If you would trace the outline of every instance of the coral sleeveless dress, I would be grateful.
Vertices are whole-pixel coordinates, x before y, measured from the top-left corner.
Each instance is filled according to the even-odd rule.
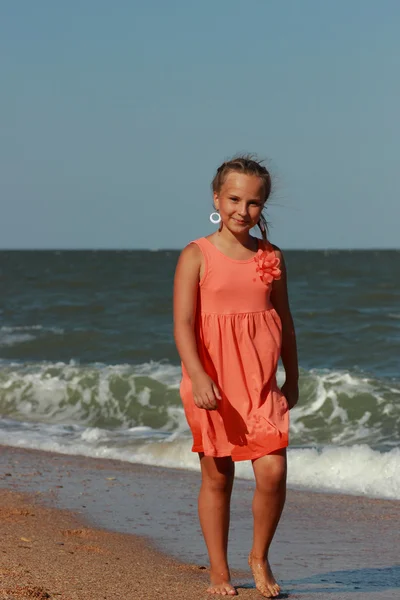
[[[287,401],[276,383],[276,374],[281,348],[281,321],[270,300],[272,281],[280,277],[279,261],[270,243],[259,240],[259,250],[252,258],[245,260],[231,259],[220,251],[206,237],[194,241],[203,253],[205,268],[199,286],[195,325],[196,340],[200,358],[205,370],[219,388],[222,399],[218,401],[218,409],[214,411],[198,408],[194,403],[191,381],[183,364],[180,392],[187,420],[193,436],[192,452],[203,452],[206,456],[221,457],[231,456],[234,461],[254,459],[288,446],[289,415]]]

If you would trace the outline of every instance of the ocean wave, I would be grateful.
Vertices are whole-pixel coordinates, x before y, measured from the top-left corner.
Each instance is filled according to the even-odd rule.
[[[138,365],[117,365],[66,363],[13,363],[2,361],[0,365],[0,415],[17,421],[75,425],[121,431],[136,427],[147,427],[153,432],[180,432],[185,421],[179,395],[180,367],[164,362],[151,362]],[[328,444],[341,445],[364,443],[372,447],[389,449],[400,442],[400,385],[398,381],[382,380],[344,371],[302,371],[300,379],[300,402],[290,413],[290,441],[296,445]],[[282,383],[283,372],[279,371],[277,380]]]
[[[48,334],[61,335],[64,333],[63,329],[56,327],[45,327],[41,325],[32,325],[30,326],[4,326],[0,327],[0,347],[9,347],[34,340]]]
[[[149,426],[155,429],[175,427],[175,422],[170,416],[169,408],[181,405],[178,392],[180,373],[179,367],[161,363],[148,363],[134,367],[130,365],[107,365],[101,364],[81,365],[73,361],[69,362],[19,364],[2,361],[0,365],[0,414],[15,419],[53,423],[85,424],[96,427],[131,427],[137,425]]]

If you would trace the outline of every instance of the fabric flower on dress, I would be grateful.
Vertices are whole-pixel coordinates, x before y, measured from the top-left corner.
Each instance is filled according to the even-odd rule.
[[[274,250],[261,250],[260,248],[254,257],[254,259],[257,265],[256,270],[259,274],[262,282],[268,285],[274,280],[279,280],[281,276],[280,264],[280,260],[275,254]]]

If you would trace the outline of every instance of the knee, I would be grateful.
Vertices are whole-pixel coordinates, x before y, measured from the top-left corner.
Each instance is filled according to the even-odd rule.
[[[256,486],[259,491],[266,494],[276,493],[280,491],[286,484],[286,464],[282,461],[277,462],[268,466],[270,467],[264,471],[261,476],[256,477]]]
[[[224,471],[214,471],[211,473],[203,473],[202,481],[202,485],[212,492],[221,492],[225,493],[229,492],[232,488],[233,480],[234,475],[232,470],[228,470]]]

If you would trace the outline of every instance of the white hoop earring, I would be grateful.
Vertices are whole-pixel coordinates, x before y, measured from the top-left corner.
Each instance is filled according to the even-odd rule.
[[[214,224],[219,224],[221,220],[221,217],[219,213],[218,212],[214,212],[210,214],[210,221]]]

